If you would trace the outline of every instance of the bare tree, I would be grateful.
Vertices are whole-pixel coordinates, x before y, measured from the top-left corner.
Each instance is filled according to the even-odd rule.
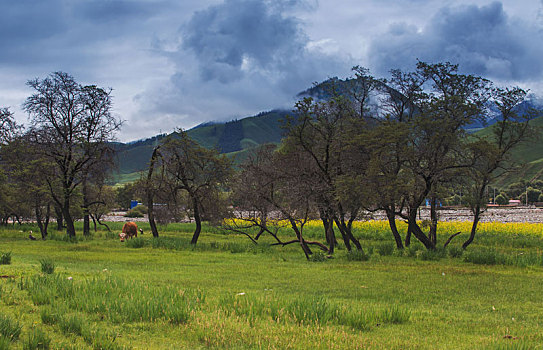
[[[114,140],[114,133],[120,128],[121,122],[111,115],[111,90],[107,90],[94,86],[83,86],[76,82],[72,76],[63,72],[56,72],[42,80],[38,79],[30,80],[27,84],[36,92],[26,99],[23,107],[30,116],[30,124],[33,141],[37,146],[40,153],[55,164],[55,171],[54,176],[46,178],[53,199],[60,208],[67,227],[67,234],[72,237],[76,235],[72,214],[70,210],[71,201],[77,188],[84,182],[90,168],[104,160],[106,142]],[[56,191],[54,184],[57,180],[60,184],[61,192]]]

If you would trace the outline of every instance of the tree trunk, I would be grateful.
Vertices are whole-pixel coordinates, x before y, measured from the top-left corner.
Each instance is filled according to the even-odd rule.
[[[323,226],[325,231],[325,235],[326,241],[329,247],[329,251],[331,255],[332,254],[334,253],[334,249],[337,243],[335,236],[335,233],[333,227],[334,223],[333,219],[333,215],[331,215],[331,210],[320,210],[321,220],[323,222]]]
[[[193,204],[194,208],[193,209],[196,226],[191,242],[191,244],[196,244],[200,234],[201,230],[201,218],[199,210],[199,206],[198,201],[194,195],[193,200]]]
[[[310,256],[313,254],[307,243],[304,240],[300,230],[299,230],[295,221],[291,218],[289,218],[289,220],[293,229],[294,230],[299,242],[306,257],[309,261]]]
[[[83,235],[86,236],[90,236],[90,221],[88,203],[89,203],[88,198],[88,187],[86,178],[83,182],[83,215],[84,213],[83,220]],[[88,174],[83,175],[86,177],[87,175]]]
[[[154,216],[154,203],[153,190],[151,187],[151,182],[155,164],[157,157],[159,154],[159,150],[160,146],[157,146],[153,151],[150,162],[146,185],[146,195],[148,210],[148,219],[151,231],[154,238],[158,238],[159,235]]]
[[[429,239],[433,244],[435,247],[437,244],[437,227],[438,223],[437,206],[437,199],[435,195],[431,195],[430,207],[430,211],[431,217],[430,228],[428,236]]]
[[[46,214],[44,219],[40,203],[36,202],[35,207],[35,211],[36,221],[39,228],[43,240],[45,240],[48,233],[47,232],[48,225],[49,221],[50,211],[50,204],[47,205],[47,209]]]
[[[403,246],[402,240],[397,228],[395,219],[396,215],[394,206],[390,208],[386,208],[386,213],[389,223],[390,228],[396,243],[397,249],[404,249],[404,244]],[[407,241],[406,244],[407,246]]]
[[[477,230],[477,226],[480,219],[480,209],[481,209],[479,204],[477,204],[475,209],[474,216],[472,224],[472,226],[469,238],[463,243],[462,248],[465,249],[473,242]]]
[[[57,225],[57,229],[58,231],[62,231],[64,228],[64,221],[63,217],[62,208],[57,205],[55,205],[55,212]]]
[[[410,232],[428,249],[435,249],[435,245],[426,235],[420,228],[416,221],[417,213],[417,208],[409,209],[408,226],[408,232]]]
[[[67,233],[69,237],[75,237],[76,233],[73,219],[70,212],[70,203],[69,199],[65,199],[65,202],[63,207],[62,210],[63,217],[66,224]]]

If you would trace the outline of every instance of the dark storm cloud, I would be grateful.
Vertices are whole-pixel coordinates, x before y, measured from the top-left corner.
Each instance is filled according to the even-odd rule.
[[[93,58],[99,53],[99,49],[92,50],[93,45],[100,46],[104,50],[103,41],[138,30],[137,24],[156,13],[161,7],[161,3],[151,4],[140,1],[102,0],[92,1],[28,0],[4,1],[0,7],[0,47],[2,51],[0,62],[16,65],[45,65],[52,63],[63,69],[72,65],[75,59],[79,65],[92,58],[87,53],[94,51]]]
[[[474,5],[442,8],[422,29],[403,23],[392,24],[387,33],[373,40],[369,53],[369,59],[375,69],[382,74],[393,68],[411,69],[417,59],[430,62],[447,61],[460,64],[462,71],[474,73],[497,79],[523,81],[540,79],[543,74],[543,49],[541,32],[527,21],[511,18],[506,14],[500,1],[479,7]]]
[[[141,106],[140,121],[150,114],[159,114],[171,116],[170,120],[178,120],[181,125],[192,126],[207,120],[227,120],[246,116],[274,108],[292,108],[295,96],[299,92],[311,86],[314,81],[321,81],[333,75],[342,75],[349,71],[351,64],[349,55],[335,56],[325,52],[311,42],[298,18],[291,14],[297,11],[313,11],[316,2],[300,1],[227,0],[194,13],[188,21],[181,27],[182,43],[175,52],[164,52],[177,68],[172,75],[168,86],[148,90],[139,95],[135,101]]]
[[[264,2],[251,0],[227,0],[223,3],[195,13],[185,29],[184,47],[192,50],[201,62],[200,66],[202,77],[206,80],[216,79],[222,82],[227,82],[238,79],[243,75],[243,65],[250,63],[264,69],[280,69],[288,65],[289,57],[302,54],[307,39],[300,27],[299,21],[295,18],[284,15]]]

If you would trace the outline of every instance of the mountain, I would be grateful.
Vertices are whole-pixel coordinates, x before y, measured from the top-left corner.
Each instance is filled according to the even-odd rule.
[[[271,110],[254,116],[222,123],[210,122],[201,124],[187,131],[189,136],[203,146],[209,148],[215,148],[231,157],[237,162],[243,161],[251,148],[264,143],[279,143],[283,135],[280,121],[293,112],[285,110]],[[141,172],[147,167],[154,147],[167,135],[162,134],[154,137],[125,144],[121,143],[114,143],[118,159],[118,168],[114,175],[113,183],[124,183],[136,180],[141,177]],[[513,159],[526,163],[519,173],[508,174],[500,182],[505,185],[523,178],[529,180],[543,177],[543,130],[540,138],[534,143],[522,145],[513,153]],[[340,80],[335,77],[297,94],[297,98],[312,97],[318,100],[329,98],[333,88],[337,92],[345,92],[352,87],[353,80]],[[485,132],[484,129],[498,121],[498,111],[489,106],[490,112],[487,120],[469,125],[467,130],[471,132]],[[529,108],[535,107],[543,111],[543,102],[532,97],[519,106],[519,112],[525,111]],[[370,95],[369,108],[378,112],[377,106],[382,98],[378,91]],[[543,117],[533,119],[533,124],[543,129]],[[380,86],[384,89],[391,89],[385,85]]]
[[[187,131],[188,135],[202,146],[209,148],[215,148],[233,158],[238,162],[243,160],[247,154],[247,150],[264,143],[279,143],[282,137],[281,120],[291,112],[284,110],[272,110],[274,111],[263,112],[251,117],[231,121],[224,123],[209,123],[201,124]],[[117,168],[113,177],[113,183],[123,183],[136,180],[141,176],[140,172],[147,168],[154,147],[167,135],[162,134],[154,137],[125,144],[121,143],[113,143],[117,156]]]

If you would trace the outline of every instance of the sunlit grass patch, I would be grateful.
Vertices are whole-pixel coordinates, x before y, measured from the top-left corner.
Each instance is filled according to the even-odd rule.
[[[43,330],[39,328],[35,328],[24,338],[22,346],[24,350],[43,350],[50,349],[50,345],[52,340]]]
[[[117,323],[139,321],[149,321],[164,320],[175,324],[184,323],[189,320],[191,310],[198,308],[205,298],[204,293],[200,291],[184,290],[168,286],[163,286],[152,289],[144,283],[107,276],[74,281],[57,275],[35,275],[21,280],[19,284],[20,289],[28,291],[33,302],[37,305],[64,303],[69,309],[88,313],[97,314]],[[42,311],[41,317],[51,323],[64,322],[62,318],[58,319],[57,315],[51,311]]]

